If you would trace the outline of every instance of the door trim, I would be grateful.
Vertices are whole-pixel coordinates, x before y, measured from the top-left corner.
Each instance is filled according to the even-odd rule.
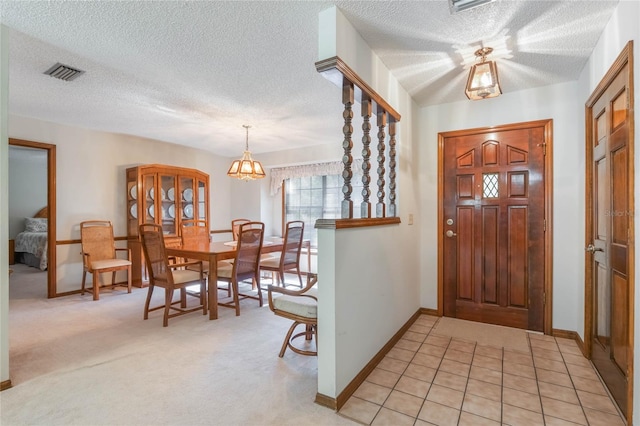
[[[53,298],[59,296],[57,293],[57,281],[56,238],[57,233],[56,230],[56,145],[11,138],[8,139],[9,145],[39,149],[43,149],[47,151],[47,189],[48,223],[48,241],[47,252],[48,262],[47,275],[48,279],[47,288],[47,298]]]
[[[592,108],[624,66],[628,65],[628,79],[627,83],[629,104],[628,149],[628,206],[632,212],[635,208],[634,185],[634,127],[634,123],[633,48],[633,41],[629,41],[625,46],[586,102],[585,107],[585,239],[585,247],[593,241],[593,194],[589,191],[593,184],[593,171],[590,166],[593,160],[591,146],[593,112]],[[628,358],[627,385],[627,410],[624,414],[628,424],[632,424],[633,407],[634,315],[635,281],[635,233],[634,214],[629,214],[629,233],[630,237],[627,256],[629,288],[628,319],[628,330],[629,346],[627,354]],[[584,353],[590,360],[592,355],[591,332],[593,325],[593,275],[591,257],[590,253],[585,253],[584,340]]]
[[[544,238],[544,258],[545,262],[544,275],[544,317],[543,332],[549,336],[552,332],[552,263],[553,259],[552,246],[553,227],[552,216],[553,184],[553,149],[553,136],[552,132],[553,119],[516,123],[503,125],[446,132],[439,132],[438,137],[438,263],[438,315],[442,316],[444,312],[444,225],[444,178],[444,142],[446,138],[501,131],[517,130],[535,127],[544,127],[544,133],[546,154],[544,158],[544,177],[545,183],[544,188],[545,208],[544,212],[546,227]]]

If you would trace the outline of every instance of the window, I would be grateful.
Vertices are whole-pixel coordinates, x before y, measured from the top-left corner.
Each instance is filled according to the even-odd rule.
[[[326,176],[313,176],[289,178],[284,181],[284,216],[285,223],[294,220],[302,220],[305,224],[304,238],[311,240],[311,247],[317,247],[317,231],[314,226],[317,219],[336,219],[341,217],[341,204],[344,197],[342,192],[343,180],[341,175],[328,175]],[[362,201],[362,183],[360,174],[355,174],[351,180],[352,188],[351,199],[353,203],[354,218],[360,218],[360,205]]]

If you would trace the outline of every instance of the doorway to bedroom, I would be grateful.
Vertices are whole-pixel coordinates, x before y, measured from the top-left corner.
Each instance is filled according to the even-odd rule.
[[[56,279],[56,215],[55,202],[56,198],[55,187],[55,145],[9,138],[9,259],[14,275],[10,281],[27,283],[34,288],[28,292],[52,298],[57,296]]]

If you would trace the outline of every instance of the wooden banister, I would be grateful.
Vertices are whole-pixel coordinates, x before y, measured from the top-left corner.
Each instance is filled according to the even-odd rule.
[[[344,197],[341,204],[341,220],[357,220],[357,226],[367,226],[367,220],[373,219],[370,199],[371,167],[371,117],[375,106],[377,133],[377,202],[375,208],[375,219],[397,216],[396,195],[396,137],[397,125],[401,117],[391,106],[348,66],[337,56],[315,63],[318,72],[342,89],[343,117],[343,154],[342,161],[344,165],[342,174],[343,180],[342,190]],[[352,169],[353,159],[352,155],[353,145],[353,106],[355,102],[360,102],[363,134],[362,141],[362,181],[363,185],[362,194],[363,200],[360,206],[360,219],[354,219],[353,215],[352,186],[351,182],[353,175]],[[373,225],[386,224],[386,221],[369,222]],[[385,143],[388,136],[388,164],[386,155],[387,149]],[[388,178],[388,197],[385,191]],[[340,222],[338,226],[342,227],[346,225]],[[399,224],[399,220],[389,222]]]

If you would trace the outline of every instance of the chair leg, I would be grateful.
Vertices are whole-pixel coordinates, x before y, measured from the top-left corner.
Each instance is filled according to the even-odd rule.
[[[282,270],[278,272],[279,280],[283,288],[286,288],[286,284],[285,280],[284,271],[282,271]]]
[[[163,323],[163,327],[167,327],[168,325],[169,313],[173,296],[173,289],[165,288],[165,303],[164,310]]]
[[[262,287],[259,285],[259,276],[257,281],[256,278],[253,278],[253,282],[258,284],[257,286],[258,288],[258,292],[259,306],[261,307],[263,306]]]
[[[207,315],[207,284],[208,278],[206,277],[205,276],[201,282],[200,291],[200,302],[203,308],[203,315]]]
[[[311,325],[307,324],[305,326],[305,340],[307,340],[308,341],[312,339],[312,332],[313,330]]]
[[[185,309],[187,305],[186,298],[186,289],[187,288],[183,287],[181,288],[180,289],[180,304],[181,308]]]
[[[130,265],[128,269],[127,267],[127,271],[128,289],[128,293],[131,293],[132,287],[132,276],[131,267]]]
[[[93,300],[95,301],[99,300],[99,279],[100,273],[96,271],[94,271],[92,277],[93,275]]]
[[[88,272],[85,270],[83,270],[82,282],[81,291],[81,295],[84,295],[85,291],[86,273]]]
[[[299,323],[299,322],[295,321],[294,322],[291,326],[285,338],[279,354],[280,359],[281,358],[283,357],[287,347],[290,339],[295,329]]]
[[[116,280],[115,281],[116,275],[116,271],[113,271],[112,273],[111,286],[113,286],[115,284]]]
[[[226,283],[228,284],[226,289],[223,287],[221,288],[216,285],[215,289],[218,290],[223,290],[221,291],[227,290],[227,297],[231,297],[232,295],[232,286],[231,282]]]
[[[238,285],[237,280],[233,279],[230,283],[229,286],[233,286],[233,298],[235,306],[236,313],[236,317],[240,315],[240,310],[239,297],[238,292],[239,294],[239,289]]]
[[[152,295],[154,289],[154,285],[149,283],[149,287],[147,296],[144,308],[144,312],[143,319],[146,320],[148,319],[149,308]]]

